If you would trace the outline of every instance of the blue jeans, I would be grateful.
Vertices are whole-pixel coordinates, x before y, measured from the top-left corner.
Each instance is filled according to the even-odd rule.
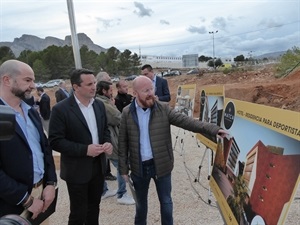
[[[149,185],[152,177],[155,183],[158,196],[160,202],[161,224],[164,225],[173,225],[173,204],[171,194],[172,185],[171,184],[171,173],[163,177],[157,178],[156,177],[155,167],[153,163],[152,165],[143,165],[143,177],[139,177],[132,174],[131,175],[134,185],[136,192],[137,200],[136,204],[135,225],[146,225],[147,223],[148,199],[148,195]]]
[[[118,160],[110,159],[111,162],[117,170],[117,179],[118,185],[117,198],[122,198],[122,197],[126,192],[126,183],[122,176],[120,175],[118,167]],[[103,188],[103,194],[101,195],[105,195],[105,194],[108,190],[107,183],[105,180]]]

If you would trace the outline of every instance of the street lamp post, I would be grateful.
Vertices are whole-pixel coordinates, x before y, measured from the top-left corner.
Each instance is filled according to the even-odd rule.
[[[218,32],[218,30],[214,31],[209,32],[209,34],[212,34],[213,38],[213,61],[214,71],[216,69],[215,66],[215,53],[214,40],[214,34]]]

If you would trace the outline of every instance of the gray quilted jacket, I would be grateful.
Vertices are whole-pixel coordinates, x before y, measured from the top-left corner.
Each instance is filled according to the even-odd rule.
[[[151,112],[149,124],[149,133],[155,167],[157,177],[161,177],[168,174],[172,171],[174,164],[174,160],[171,136],[171,125],[172,125],[197,133],[204,133],[210,135],[216,135],[220,127],[216,125],[199,121],[178,112],[173,109],[166,103],[157,101],[151,109]],[[129,165],[130,163],[130,168],[133,174],[137,176],[143,176],[141,164],[140,145],[140,135],[137,115],[136,111],[135,100],[123,109],[119,133],[119,145],[118,149],[120,175],[127,175],[129,172]]]
[[[97,95],[96,98],[100,100],[104,103],[106,112],[107,122],[108,128],[110,132],[111,140],[111,142],[113,146],[113,151],[111,155],[106,155],[107,158],[111,159],[118,160],[118,144],[119,128],[121,116],[121,112],[118,110],[116,106],[111,104],[110,101],[110,99],[103,95]]]

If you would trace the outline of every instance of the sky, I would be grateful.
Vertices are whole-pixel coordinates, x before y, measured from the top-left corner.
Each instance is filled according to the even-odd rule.
[[[167,56],[180,56],[188,54],[196,54],[211,57],[234,57],[241,55],[248,57],[253,57],[268,53],[288,50],[300,46],[300,0],[175,0],[139,0],[135,1],[121,0],[68,0],[73,3],[74,13],[77,33],[85,33],[96,44],[105,48],[115,47],[121,51],[127,49],[134,53],[144,55]],[[24,33],[42,38],[50,36],[62,39],[71,34],[67,3],[66,0],[0,0],[0,42],[6,41],[11,42],[16,38],[20,38]]]

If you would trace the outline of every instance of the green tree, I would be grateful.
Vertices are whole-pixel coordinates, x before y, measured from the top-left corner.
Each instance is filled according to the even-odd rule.
[[[300,48],[295,46],[290,50],[287,51],[281,58],[280,62],[277,66],[276,71],[276,77],[280,77],[288,75],[291,71],[300,66]]]
[[[206,62],[212,59],[212,57],[207,57],[203,55],[201,55],[198,59],[199,62]]]
[[[46,81],[50,79],[51,78],[51,74],[49,69],[47,67],[42,61],[43,60],[38,59],[33,63],[33,67],[32,67],[34,71],[35,75],[36,82],[37,81]]]
[[[215,67],[221,67],[219,66],[223,65],[223,63],[221,59],[219,58],[215,60]]]
[[[234,59],[234,62],[244,62],[245,61],[245,57],[242,55],[238,55],[240,56],[236,56]]]
[[[242,219],[246,221],[245,211],[244,210],[244,206],[246,203],[246,201],[249,197],[248,193],[249,189],[248,190],[247,184],[243,176],[241,175],[239,175],[239,176],[235,178],[234,182],[232,195],[228,196],[227,201],[227,202],[233,213],[234,214],[237,221],[240,225],[241,218]]]
[[[70,68],[74,67],[74,59],[72,49],[70,46],[59,47],[57,46],[49,46],[48,48],[43,50],[42,53],[42,60],[45,65],[49,68],[51,75],[50,79],[69,78],[69,74]]]
[[[90,69],[96,72],[97,71],[99,70],[99,64],[97,60],[98,54],[95,52],[91,50],[90,51],[86,45],[83,45],[80,50],[80,54],[82,63],[82,67],[85,68]]]
[[[18,58],[18,60],[19,60],[28,64],[29,64],[29,57],[32,52],[31,50],[23,50],[20,54]]]
[[[0,65],[4,62],[10,59],[15,59],[15,55],[14,54],[10,48],[11,47],[3,46],[1,47],[0,48]]]

